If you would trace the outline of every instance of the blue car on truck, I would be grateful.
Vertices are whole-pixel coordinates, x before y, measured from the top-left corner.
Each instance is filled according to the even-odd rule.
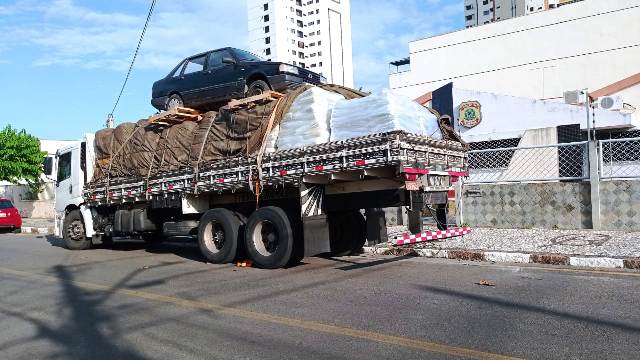
[[[269,90],[284,92],[295,84],[308,83],[316,85],[326,83],[326,78],[316,73],[300,67],[280,62],[267,61],[249,52],[234,48],[228,47],[198,54],[187,58],[182,61],[164,78],[153,83],[151,104],[158,110],[167,110],[178,107],[187,107],[199,109],[211,109],[234,98],[242,98],[260,94]]]

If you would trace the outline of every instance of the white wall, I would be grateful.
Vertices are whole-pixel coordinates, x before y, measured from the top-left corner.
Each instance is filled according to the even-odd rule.
[[[529,98],[562,100],[563,91],[587,88],[595,90],[640,72],[640,0],[587,0],[581,2],[546,11],[429,38],[414,41],[409,44],[411,65],[411,71],[390,75],[390,88],[396,92],[415,98],[452,81],[459,87]],[[640,109],[640,98],[633,92],[624,101]]]
[[[563,103],[530,99],[462,89],[454,87],[453,92],[454,116],[454,126],[461,134],[465,141],[472,142],[522,137],[528,129],[535,129],[553,127],[563,125],[580,124],[582,129],[587,129],[585,107],[569,105]],[[626,128],[637,124],[632,123],[632,116],[618,112],[595,109],[596,128]],[[481,104],[482,122],[471,129],[459,126],[459,105],[466,101],[477,101]]]

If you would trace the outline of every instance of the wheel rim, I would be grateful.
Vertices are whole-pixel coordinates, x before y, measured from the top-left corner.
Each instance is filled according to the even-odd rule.
[[[178,107],[182,107],[183,105],[182,101],[177,97],[171,97],[168,102],[167,105],[167,109],[169,110],[174,109]]]
[[[279,236],[276,228],[271,222],[264,220],[257,224],[252,237],[254,247],[259,254],[263,256],[270,256],[277,251],[279,244]]]
[[[213,221],[206,226],[204,233],[204,242],[206,247],[209,251],[213,253],[217,253],[221,251],[224,246],[225,240],[225,233],[223,227],[217,222]]]
[[[253,86],[249,91],[249,95],[251,96],[255,96],[263,94],[266,91],[260,86]]]
[[[74,241],[78,241],[82,240],[84,235],[84,231],[82,222],[78,220],[73,220],[75,221],[72,221],[67,230],[67,234],[69,239]]]

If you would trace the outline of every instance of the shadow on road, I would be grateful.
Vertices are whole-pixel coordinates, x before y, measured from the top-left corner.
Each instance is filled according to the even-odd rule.
[[[609,327],[628,332],[635,333],[640,333],[640,327],[622,322],[600,319],[595,317],[582,315],[568,312],[554,310],[539,306],[515,302],[502,299],[495,297],[480,295],[449,289],[424,285],[415,286],[422,291],[468,300],[520,311],[526,311],[541,314],[541,315],[558,317],[570,320],[588,323],[593,325]]]
[[[111,293],[91,293],[83,290],[74,285],[72,274],[63,266],[57,265],[52,269],[54,274],[60,279],[59,284],[63,293],[62,306],[59,312],[66,315],[63,323],[59,326],[55,326],[27,314],[2,307],[0,313],[28,322],[36,328],[36,333],[29,338],[17,339],[0,346],[0,351],[5,352],[11,347],[22,345],[27,345],[32,342],[46,340],[58,345],[62,353],[54,352],[49,358],[90,359],[146,359],[141,354],[130,348],[113,342],[112,339],[118,338],[121,334],[115,322],[116,315],[100,309],[100,305],[109,297]]]

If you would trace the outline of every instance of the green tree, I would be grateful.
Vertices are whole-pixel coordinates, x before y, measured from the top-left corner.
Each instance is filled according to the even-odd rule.
[[[25,181],[29,186],[31,191],[35,193],[39,191],[41,184],[40,176],[43,171],[43,164],[46,153],[40,150],[40,143],[39,139],[29,134],[24,130],[18,131],[9,125],[0,131],[0,181],[8,181],[14,183]]]

